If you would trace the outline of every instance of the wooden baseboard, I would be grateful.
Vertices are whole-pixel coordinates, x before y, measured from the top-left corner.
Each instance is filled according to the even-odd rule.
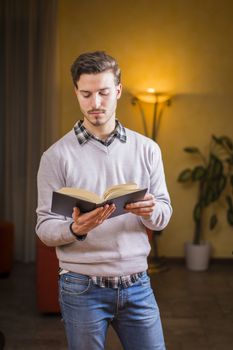
[[[152,264],[156,262],[161,260],[162,261],[173,264],[185,264],[185,258],[183,257],[169,257],[163,256],[158,258],[150,257],[149,256],[148,262]],[[213,264],[222,264],[233,265],[233,258],[228,257],[224,258],[215,257],[210,259],[210,263]]]

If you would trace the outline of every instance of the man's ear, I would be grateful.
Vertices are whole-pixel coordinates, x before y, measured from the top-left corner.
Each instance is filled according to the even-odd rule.
[[[122,83],[118,84],[116,88],[117,90],[117,98],[118,100],[121,96],[122,92],[122,84],[120,84]]]

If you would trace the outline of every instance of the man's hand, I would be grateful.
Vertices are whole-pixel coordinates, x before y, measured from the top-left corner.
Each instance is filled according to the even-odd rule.
[[[73,212],[72,217],[74,221],[72,225],[72,230],[75,234],[79,235],[83,235],[88,233],[88,232],[101,224],[113,213],[115,209],[115,205],[108,205],[108,204],[103,207],[97,208],[94,210],[90,212],[83,214],[81,214],[79,209],[75,207],[74,209],[73,207]]]
[[[127,211],[139,216],[140,216],[146,219],[150,219],[152,213],[156,204],[154,196],[151,194],[146,194],[143,200],[138,202],[127,204],[125,208]]]

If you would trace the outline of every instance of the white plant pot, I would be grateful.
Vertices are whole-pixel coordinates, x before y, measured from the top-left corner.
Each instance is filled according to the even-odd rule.
[[[185,242],[185,250],[186,266],[189,270],[196,271],[204,271],[208,269],[210,257],[210,243],[208,242],[203,242],[200,244],[194,244],[191,242]]]

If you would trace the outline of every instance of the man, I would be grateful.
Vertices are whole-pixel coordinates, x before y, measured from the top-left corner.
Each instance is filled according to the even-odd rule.
[[[47,150],[42,157],[38,174],[38,209],[37,234],[46,245],[56,247],[60,268],[59,284],[60,292],[60,306],[65,325],[69,348],[73,350],[103,350],[108,326],[112,325],[119,337],[124,349],[128,350],[165,349],[159,312],[147,274],[147,259],[150,249],[145,227],[155,230],[162,230],[169,221],[172,211],[166,186],[160,150],[157,144],[151,140],[122,126],[115,116],[117,103],[121,95],[120,70],[115,59],[101,51],[81,54],[72,65],[71,70],[75,91],[84,120],[78,121],[72,130]],[[78,208],[73,208],[73,220],[51,212],[52,191],[65,187],[83,188],[101,195],[108,186],[135,181],[140,188],[148,188],[148,192],[142,201],[126,205],[126,214],[109,218],[115,209],[114,205],[106,205],[83,215]]]

